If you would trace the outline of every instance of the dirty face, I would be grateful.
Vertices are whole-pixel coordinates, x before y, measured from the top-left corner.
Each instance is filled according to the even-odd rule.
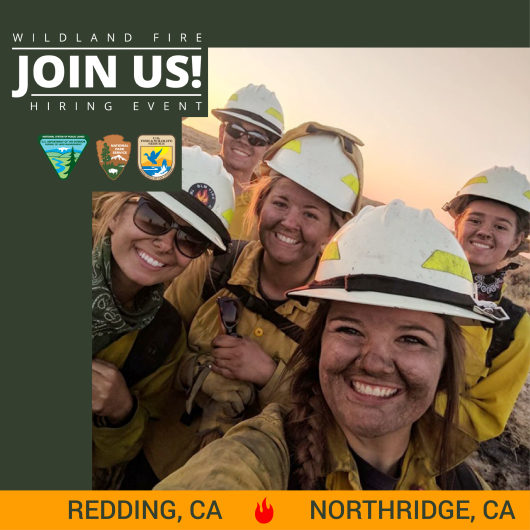
[[[410,436],[411,425],[424,414],[433,402],[445,359],[445,326],[442,318],[434,314],[400,309],[340,302],[332,302],[322,338],[321,355],[319,368],[321,388],[332,413],[351,445],[355,446],[354,439],[368,439],[379,438],[391,442],[397,436]]]
[[[473,272],[485,275],[495,272],[508,252],[516,249],[521,242],[523,234],[517,231],[517,218],[515,212],[508,206],[498,202],[489,200],[477,200],[471,202],[458,219],[456,225],[456,234],[469,262]]]
[[[288,178],[282,176],[274,184],[263,204],[259,218],[259,239],[272,261],[282,265],[309,262],[313,263],[321,250],[322,245],[328,242],[334,231],[329,204],[323,200]]]

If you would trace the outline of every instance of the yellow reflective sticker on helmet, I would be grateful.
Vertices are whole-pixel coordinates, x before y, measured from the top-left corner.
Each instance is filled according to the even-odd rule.
[[[341,179],[341,181],[345,183],[348,187],[352,189],[357,196],[359,192],[359,182],[358,178],[354,175],[353,174],[349,174]]]
[[[486,176],[479,176],[471,179],[465,184],[463,188],[464,188],[470,185],[475,184],[484,183],[488,183],[488,180]]]
[[[530,199],[530,190],[529,190],[525,192],[522,194],[528,199]]]
[[[239,94],[235,93],[231,95],[228,101],[238,101],[238,95]]]
[[[422,267],[423,268],[445,272],[459,276],[473,283],[473,280],[469,264],[467,260],[463,258],[441,250],[435,250],[432,254],[423,264]]]
[[[281,147],[281,149],[288,149],[300,154],[301,152],[301,142],[298,140],[291,140]]]
[[[331,241],[325,248],[321,258],[321,261],[332,260],[340,260],[340,254],[338,244],[336,241]]]
[[[274,117],[279,120],[283,125],[284,121],[284,118],[282,113],[271,107],[264,112]]]
[[[227,221],[229,225],[231,224],[234,214],[233,208],[232,210],[231,208],[222,213],[222,215]]]

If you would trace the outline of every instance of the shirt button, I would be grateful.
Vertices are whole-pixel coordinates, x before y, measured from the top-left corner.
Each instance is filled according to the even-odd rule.
[[[254,335],[258,337],[261,337],[264,333],[264,332],[262,328],[256,328],[254,331]]]

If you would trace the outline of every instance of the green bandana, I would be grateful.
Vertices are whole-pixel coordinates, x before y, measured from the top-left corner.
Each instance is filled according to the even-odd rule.
[[[163,285],[159,284],[149,287],[143,288],[137,296],[134,303],[134,307],[131,311],[125,310],[112,294],[111,271],[112,256],[111,252],[110,237],[106,237],[98,248],[94,249],[92,253],[92,349],[93,357],[100,351],[122,336],[134,330],[140,330],[148,325],[154,318],[163,301]]]

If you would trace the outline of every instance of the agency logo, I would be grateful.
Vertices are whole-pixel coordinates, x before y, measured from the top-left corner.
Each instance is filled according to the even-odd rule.
[[[211,187],[206,184],[202,183],[196,183],[189,189],[189,193],[192,195],[210,209],[212,209],[215,204],[216,200],[216,196],[214,191]]]
[[[98,158],[100,165],[108,177],[112,180],[116,180],[124,170],[129,160],[132,143],[124,141],[123,136],[115,134],[106,136],[102,140],[98,140],[96,144]]]
[[[255,512],[255,517],[258,522],[262,524],[268,523],[273,519],[274,511],[272,505],[269,505],[269,508],[266,507],[266,498],[263,499],[262,506],[261,510],[258,501],[257,506]]]
[[[138,139],[138,166],[142,174],[146,177],[152,180],[161,180],[167,178],[173,171],[175,166],[176,140],[173,135],[141,135]]]
[[[52,166],[61,179],[66,179],[72,172],[85,148],[89,141],[88,135],[39,135],[39,142]]]

